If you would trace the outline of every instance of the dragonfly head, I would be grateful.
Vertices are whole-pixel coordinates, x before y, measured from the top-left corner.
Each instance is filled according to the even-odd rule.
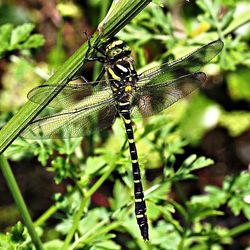
[[[116,60],[129,56],[131,54],[131,50],[130,49],[122,40],[114,39],[106,46],[106,54],[108,57],[108,58]]]

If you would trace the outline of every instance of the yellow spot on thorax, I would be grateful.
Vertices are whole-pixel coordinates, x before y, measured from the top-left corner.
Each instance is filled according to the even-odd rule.
[[[125,88],[125,92],[131,92],[132,88],[131,85],[127,85]]]

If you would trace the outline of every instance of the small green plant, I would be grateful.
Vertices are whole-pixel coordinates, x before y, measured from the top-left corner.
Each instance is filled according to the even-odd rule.
[[[34,29],[34,25],[30,23],[25,23],[27,24],[24,24],[14,28],[15,27],[11,24],[6,24],[1,26],[0,29],[0,58],[4,56],[7,53],[17,50],[25,50],[37,48],[41,47],[44,43],[44,39],[42,35],[40,34],[31,34],[31,33]]]

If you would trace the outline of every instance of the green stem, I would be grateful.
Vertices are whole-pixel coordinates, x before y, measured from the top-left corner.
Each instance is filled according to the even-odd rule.
[[[36,247],[37,250],[41,250],[43,249],[42,244],[35,230],[34,225],[32,221],[19,188],[16,181],[9,164],[6,158],[2,155],[0,155],[0,167],[5,178],[8,186],[14,199],[19,211],[22,218],[31,238],[33,243]]]
[[[115,164],[111,164],[110,167],[101,177],[86,193],[77,212],[74,217],[72,226],[65,240],[62,250],[67,250],[75,232],[77,229],[80,220],[87,203],[89,199],[97,190],[110,175],[114,169],[115,168]]]
[[[152,0],[120,0],[115,6],[111,6],[111,8],[113,7],[112,13],[105,23],[104,22],[103,31],[100,35],[104,38],[109,38],[115,36],[125,25],[145,8]],[[122,6],[122,8],[118,7]]]
[[[83,195],[84,197],[84,192],[80,183],[78,180],[78,177],[77,177],[75,172],[72,170],[70,170],[71,177],[75,184],[75,186],[80,193],[82,197]]]
[[[235,17],[234,19],[227,28],[223,31],[223,35],[226,36],[231,33],[233,32],[242,26],[250,22],[249,9],[246,9],[245,12],[241,13],[240,16]]]
[[[249,232],[250,230],[250,222],[247,222],[245,223],[235,227],[233,229],[232,228],[228,234],[229,237],[234,237],[244,232]]]
[[[210,1],[204,1],[204,3],[206,6],[208,11],[214,22],[220,38],[221,39],[223,40],[223,36],[221,28],[221,24],[216,14],[219,14],[215,12],[213,6],[213,2],[209,0]]]
[[[34,226],[39,226],[41,225],[51,217],[58,209],[59,208],[55,205],[52,206],[47,210],[36,220],[34,224],[36,225]]]
[[[40,226],[44,223],[59,209],[60,209],[60,206],[61,202],[57,202],[57,205],[54,205],[52,206],[43,213],[35,222],[35,226]],[[70,190],[70,191],[66,193],[65,197],[69,197],[70,196],[78,190],[83,197],[84,193],[82,189],[78,187],[76,183],[76,186]],[[78,185],[80,185],[79,183]],[[63,200],[62,202],[64,202]]]
[[[100,235],[104,235],[110,231],[115,229],[121,224],[117,222],[114,222],[108,224],[110,225],[106,225],[108,222],[110,222],[109,219],[105,219],[99,223],[93,228],[90,230],[85,234],[81,237],[75,241],[69,249],[70,250],[76,249],[77,245],[84,242],[91,242],[92,239],[97,237]],[[105,228],[104,228],[100,230],[98,229],[104,226],[106,224]]]
[[[115,229],[121,224],[118,222],[113,222],[111,223],[101,230],[97,231],[95,232],[97,233],[94,233],[89,237],[85,239],[88,240],[90,242],[92,241],[90,240],[94,240],[92,239],[100,235],[104,235],[110,231]]]

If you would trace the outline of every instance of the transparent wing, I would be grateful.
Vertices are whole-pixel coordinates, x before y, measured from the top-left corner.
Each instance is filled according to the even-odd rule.
[[[224,44],[221,40],[216,40],[200,48],[194,52],[186,56],[171,62],[165,63],[160,66],[151,69],[144,72],[139,76],[139,80],[138,85],[140,86],[149,85],[153,85],[169,81],[171,82],[178,78],[182,76],[191,74],[197,72],[199,72],[200,68],[206,64],[214,58],[222,49]]]
[[[117,111],[112,98],[111,98],[96,104],[86,105],[81,108],[77,108],[70,110],[60,112],[53,115],[47,116],[42,117],[35,120],[31,123],[21,135],[23,137],[29,139],[39,139],[62,138],[71,138],[82,137],[91,133],[96,130],[102,130],[112,125],[113,121],[114,122]]]
[[[67,84],[58,94],[46,107],[57,109],[61,109],[67,110],[73,107],[82,107],[83,103],[85,105],[89,105],[100,102],[104,100],[112,97],[112,92],[109,86],[105,80],[103,81],[99,81],[95,87],[92,85],[97,82],[82,83],[72,84]],[[37,104],[42,104],[48,95],[55,90],[58,89],[58,85],[54,84],[48,85],[41,85],[33,89],[29,92],[27,96],[29,100]]]
[[[147,85],[138,89],[133,95],[131,103],[131,117],[145,117],[150,116],[159,112],[165,109],[183,97],[186,96],[199,87],[206,81],[206,75],[202,72],[198,72],[200,73],[195,73],[180,77],[170,82],[168,81],[153,85]]]
[[[32,139],[66,138],[82,137],[91,133],[95,130],[101,130],[111,126],[115,118],[116,112],[115,103],[112,92],[106,81],[100,81],[97,86],[93,86],[92,82],[87,83],[71,84],[66,85],[62,90],[47,106],[55,109],[52,115],[41,116],[34,120],[21,135],[22,137]],[[55,85],[41,85],[31,90],[28,94],[29,100],[39,105],[42,104],[48,94],[57,89],[59,85]],[[47,109],[42,112],[46,113]]]

